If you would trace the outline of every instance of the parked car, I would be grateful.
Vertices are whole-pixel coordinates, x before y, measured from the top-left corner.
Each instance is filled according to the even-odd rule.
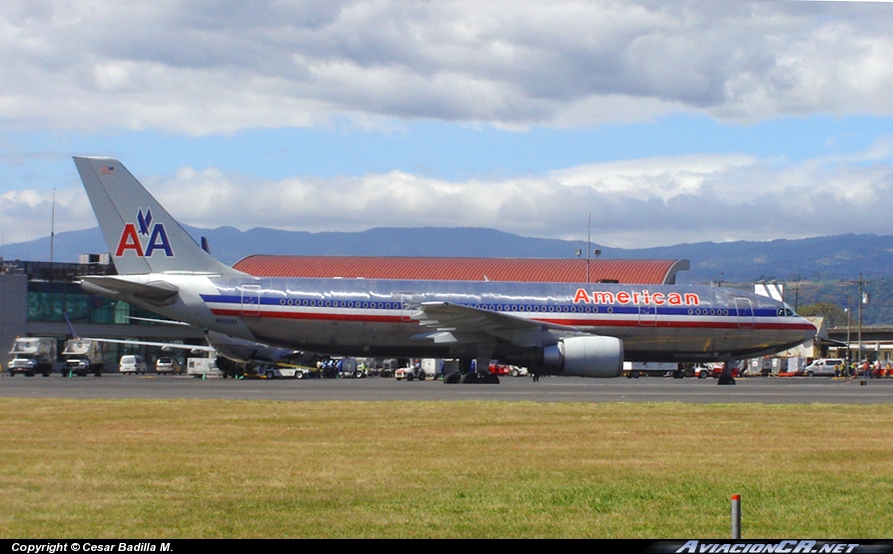
[[[142,356],[136,355],[126,355],[121,357],[119,364],[119,372],[127,374],[144,374],[147,370],[147,366]]]
[[[182,374],[182,367],[178,360],[171,357],[160,357],[156,362],[155,369],[157,373],[167,373]]]

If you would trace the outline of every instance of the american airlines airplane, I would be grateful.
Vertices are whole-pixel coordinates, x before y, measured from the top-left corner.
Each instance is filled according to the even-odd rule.
[[[735,289],[699,286],[574,283],[434,281],[367,279],[280,278],[251,276],[223,264],[201,248],[118,160],[110,158],[74,157],[76,165],[119,273],[115,276],[85,276],[81,285],[90,292],[123,300],[211,332],[272,346],[333,355],[357,356],[459,358],[463,370],[446,381],[499,382],[494,375],[469,368],[487,368],[491,359],[527,367],[532,373],[594,377],[617,377],[624,361],[724,361],[777,353],[812,339],[817,329],[782,302]]]

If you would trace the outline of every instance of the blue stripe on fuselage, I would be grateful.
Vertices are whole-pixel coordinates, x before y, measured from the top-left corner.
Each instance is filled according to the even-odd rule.
[[[778,310],[772,307],[742,310],[732,308],[640,306],[618,305],[581,305],[569,301],[560,303],[467,303],[453,302],[458,305],[500,312],[543,314],[598,314],[684,316],[723,317],[779,317]],[[260,297],[259,302],[260,306],[304,308],[397,310],[403,308],[403,303],[395,301],[378,301],[356,300],[353,295],[340,297],[334,294],[327,294],[325,300],[319,299],[318,295],[308,296],[289,295],[281,298]],[[243,305],[243,297],[239,295],[222,295],[204,294],[200,297],[206,302],[239,306]]]

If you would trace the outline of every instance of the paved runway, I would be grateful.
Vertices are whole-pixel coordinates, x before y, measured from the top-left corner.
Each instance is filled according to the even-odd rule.
[[[791,404],[795,403],[882,404],[893,402],[893,379],[861,381],[824,378],[738,378],[736,386],[718,386],[715,380],[679,379],[649,377],[637,379],[590,379],[566,377],[543,377],[537,384],[529,378],[504,377],[499,385],[447,385],[439,381],[409,382],[383,378],[350,379],[266,380],[198,379],[180,376],[128,376],[110,374],[99,377],[64,378],[57,373],[47,378],[2,375],[0,379],[0,397],[91,398],[177,398],[300,401],[343,400],[351,401],[478,400],[550,402],[651,402]]]

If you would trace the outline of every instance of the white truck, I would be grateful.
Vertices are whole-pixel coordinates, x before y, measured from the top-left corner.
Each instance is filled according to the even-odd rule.
[[[92,373],[97,377],[101,376],[107,360],[107,343],[86,339],[74,338],[67,340],[62,354],[65,361],[65,371],[68,377],[74,374],[85,377],[88,373]]]
[[[40,373],[47,378],[56,364],[57,356],[57,346],[56,339],[51,337],[17,337],[9,354],[14,357],[7,366],[11,376],[20,373],[30,376]]]
[[[675,377],[679,375],[679,364],[674,362],[638,362],[624,361],[623,366],[622,375],[628,378],[637,378],[641,376],[660,376],[671,375]]]
[[[224,372],[217,367],[217,361],[216,357],[212,358],[204,357],[199,358],[187,358],[187,374],[197,378],[220,377],[224,377]]]

